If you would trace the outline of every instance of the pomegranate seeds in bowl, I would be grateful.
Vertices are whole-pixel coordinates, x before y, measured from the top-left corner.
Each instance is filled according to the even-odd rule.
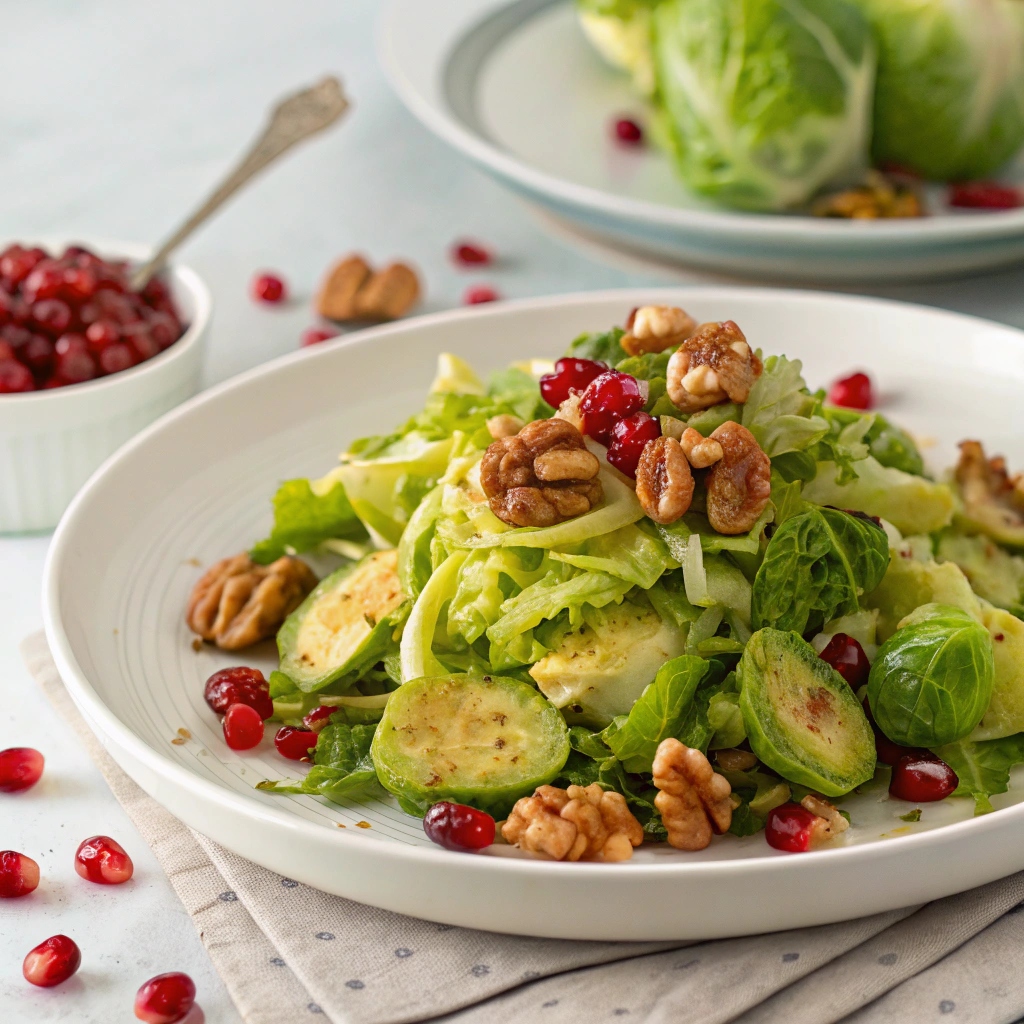
[[[182,972],[169,972],[154,977],[145,982],[138,990],[134,1005],[135,1016],[148,1024],[174,1024],[187,1016],[194,1004],[196,992],[195,984],[189,976]]]
[[[69,979],[78,969],[81,963],[81,952],[76,943],[67,936],[59,934],[47,939],[32,949],[27,955],[23,963],[23,975],[28,982],[39,987],[52,987],[60,984]]]
[[[0,792],[18,792],[34,786],[41,777],[45,763],[43,755],[33,748],[15,747],[0,751]]]
[[[116,885],[127,881],[132,877],[134,869],[132,860],[123,848],[114,840],[106,836],[94,836],[82,842],[76,852],[74,862],[75,869],[79,876],[87,880],[104,885]]]
[[[30,894],[39,886],[40,873],[37,862],[23,854],[9,850],[0,851],[0,898],[17,898]]]

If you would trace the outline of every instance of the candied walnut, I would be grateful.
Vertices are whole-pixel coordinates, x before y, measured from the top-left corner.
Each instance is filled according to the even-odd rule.
[[[821,217],[851,219],[915,218],[925,216],[925,209],[920,196],[909,184],[892,180],[876,170],[868,172],[862,185],[822,196],[812,204],[812,214]]]
[[[581,395],[573,392],[561,403],[554,417],[568,422],[582,433],[583,427],[583,415],[580,408]]]
[[[485,423],[492,438],[497,439],[514,436],[523,428],[524,422],[518,417],[511,414],[500,414],[489,418]]]
[[[724,777],[715,773],[705,755],[699,750],[687,747],[675,738],[667,738],[658,745],[652,768],[653,781],[659,792],[654,801],[668,832],[668,841],[674,848],[694,851],[704,849],[710,844],[712,835],[725,833],[731,825],[733,805],[730,783]]]
[[[693,467],[699,469],[705,468],[720,460],[723,456],[723,450],[720,443],[711,437],[705,438],[695,428],[687,427],[680,438],[680,444],[688,460]]]
[[[638,462],[636,476],[636,494],[646,514],[655,522],[667,525],[679,519],[690,507],[694,490],[694,479],[681,443],[670,437],[663,436],[647,442]]]
[[[988,459],[980,442],[968,440],[960,443],[960,456],[954,475],[963,504],[964,515],[978,528],[998,541],[1019,546],[1024,525],[1024,474],[1009,475],[1004,457],[998,456]]]
[[[830,802],[821,797],[814,794],[808,794],[800,802],[803,807],[818,817],[811,830],[811,840],[812,844],[822,843],[833,838],[849,828],[849,823]]]
[[[328,319],[342,321],[355,318],[355,296],[372,273],[370,266],[362,256],[353,254],[335,264],[329,272],[317,297],[316,306],[318,314]]]
[[[538,787],[533,796],[519,799],[501,829],[501,834],[507,842],[522,849],[558,860],[596,860],[609,862],[626,860],[631,857],[633,848],[640,845],[643,839],[643,830],[621,794],[604,790],[596,783],[586,787],[573,785],[564,790],[551,786]]]
[[[713,431],[710,437],[721,445],[723,457],[711,466],[706,477],[707,513],[711,526],[720,534],[733,535],[749,532],[769,502],[771,488],[770,461],[748,429],[729,420]]]
[[[621,347],[630,356],[661,352],[680,345],[697,329],[697,322],[678,306],[640,306],[632,312],[626,324],[627,333],[620,340]]]
[[[667,391],[672,402],[683,412],[692,413],[726,401],[732,401],[741,404],[747,401],[752,384],[762,374],[763,366],[758,356],[752,351],[739,327],[732,321],[704,323],[670,358],[667,369]]]
[[[582,436],[572,424],[558,417],[530,422],[515,435],[496,439],[488,448],[481,461],[480,480],[491,509],[500,519],[512,526],[549,526],[590,511],[604,496],[598,476],[600,462],[586,447]]]
[[[243,553],[218,561],[196,583],[189,600],[186,617],[189,627],[203,638],[226,650],[238,650],[273,636],[287,617],[317,584],[317,578],[306,563],[295,557],[285,556],[266,566],[254,563],[247,553]]]
[[[342,321],[357,319],[390,320],[402,316],[415,304],[420,294],[420,285],[415,270],[403,263],[394,263],[377,273],[362,256],[355,254],[343,259],[333,266],[326,278],[317,297],[316,307],[321,316],[331,320]]]

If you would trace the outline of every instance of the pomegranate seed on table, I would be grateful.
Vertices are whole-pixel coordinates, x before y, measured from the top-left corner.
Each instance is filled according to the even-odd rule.
[[[317,745],[317,732],[310,730],[304,730],[289,726],[282,726],[275,735],[274,741],[275,747],[279,754],[288,759],[297,761],[308,760],[312,749]]]
[[[896,798],[917,803],[939,801],[952,794],[959,784],[958,777],[951,767],[933,755],[909,754],[900,758],[893,768],[889,791],[890,795]]]
[[[191,1010],[195,1000],[196,990],[194,982],[187,974],[180,972],[169,972],[151,978],[140,987],[135,998],[134,1009],[135,1016],[148,1024],[172,1024],[183,1019]]]
[[[660,436],[661,432],[659,420],[644,412],[638,412],[627,418],[616,423],[612,429],[611,440],[607,450],[607,461],[625,475],[635,479],[637,466],[646,444]]]
[[[647,391],[636,378],[616,370],[609,370],[594,379],[583,392],[580,401],[580,411],[583,417],[583,432],[603,444],[608,444],[615,424],[642,410],[646,401]]]
[[[261,273],[256,276],[252,283],[252,296],[259,301],[271,304],[275,304],[284,301],[287,296],[287,288],[283,279],[278,275],[271,273]]]
[[[273,705],[267,681],[259,670],[243,666],[221,669],[214,673],[207,679],[204,689],[204,697],[209,707],[217,714],[225,714],[232,704],[245,704],[255,709],[262,719],[269,719],[273,713]]]
[[[47,939],[32,949],[27,955],[23,963],[23,975],[31,984],[41,987],[52,987],[60,984],[69,979],[78,969],[81,963],[81,952],[76,943],[67,936],[59,934]]]
[[[493,259],[491,252],[484,247],[476,243],[465,241],[453,243],[451,250],[451,256],[454,263],[464,266],[472,266],[489,265]]]
[[[338,336],[338,332],[327,328],[311,327],[303,331],[300,337],[300,343],[301,347],[306,347],[324,342]]]
[[[15,851],[5,850],[0,852],[0,898],[17,898],[30,894],[38,887],[40,876],[39,866],[33,859]]]
[[[464,304],[468,305],[488,303],[489,302],[498,301],[500,297],[497,291],[493,288],[487,285],[478,285],[468,288],[464,295]]]
[[[540,377],[539,384],[541,395],[547,404],[557,409],[572,393],[582,393],[590,382],[609,369],[605,362],[572,357],[563,357],[555,362],[553,372]]]
[[[18,792],[34,786],[39,780],[43,772],[45,761],[44,757],[36,748],[16,747],[0,751],[0,792]]]
[[[35,390],[35,381],[30,370],[21,363],[13,359],[0,361],[0,394],[22,393]]]
[[[330,718],[338,709],[335,707],[324,705],[320,705],[303,717],[303,722],[306,728],[317,734],[328,723]]]
[[[227,745],[234,750],[248,750],[256,746],[262,741],[264,734],[264,721],[256,710],[248,704],[233,704],[228,708],[223,721],[223,732]]]
[[[85,879],[99,884],[112,885],[124,883],[132,877],[134,868],[131,858],[117,842],[106,836],[94,836],[82,842],[75,853],[74,866],[78,875]]]
[[[424,831],[431,841],[447,849],[461,852],[476,851],[492,845],[495,835],[495,822],[492,816],[475,808],[450,802],[439,802],[430,807],[423,819]]]
[[[644,136],[642,128],[638,122],[628,117],[620,117],[613,122],[613,133],[615,138],[619,143],[629,146],[638,146],[642,144]]]
[[[1024,203],[1024,198],[1018,189],[995,182],[983,181],[955,183],[950,186],[948,202],[950,206],[960,208],[1003,210],[1018,208]]]
[[[841,632],[834,634],[819,656],[840,674],[855,691],[867,683],[870,670],[870,664],[862,646],[855,638]]]
[[[832,405],[860,410],[870,410],[874,404],[872,384],[870,378],[862,372],[858,372],[836,381],[829,390],[828,400]]]
[[[772,809],[768,815],[765,828],[766,840],[771,847],[786,852],[805,852],[810,849],[814,835],[816,822],[822,820],[799,804],[790,802]]]

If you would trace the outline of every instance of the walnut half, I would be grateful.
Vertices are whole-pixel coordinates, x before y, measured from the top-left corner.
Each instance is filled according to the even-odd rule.
[[[679,307],[653,306],[639,307],[632,311],[626,323],[626,333],[620,340],[621,347],[630,356],[661,352],[678,346],[691,336],[698,326],[696,320]]]
[[[667,369],[667,390],[670,399],[682,412],[691,413],[728,401],[741,404],[747,401],[751,388],[764,369],[761,360],[751,349],[739,327],[731,321],[703,323],[670,358]]]
[[[502,836],[508,843],[555,860],[592,860],[615,862],[631,859],[633,849],[643,841],[643,829],[629,810],[624,797],[616,792],[604,791],[598,783],[585,787],[573,785],[564,790],[553,786],[540,786],[532,796],[519,799],[501,829]]]
[[[653,781],[659,792],[654,801],[668,832],[668,841],[674,848],[691,851],[702,850],[710,844],[713,834],[722,834],[730,828],[732,816],[731,787],[728,780],[714,772],[707,758],[700,750],[687,747],[675,738],[667,738],[658,745],[652,768]]]
[[[191,630],[224,650],[238,650],[273,636],[287,617],[317,584],[317,577],[305,562],[295,557],[285,556],[266,566],[255,564],[246,552],[216,562],[197,582],[190,596],[185,619]]]
[[[598,476],[600,465],[596,457],[586,448],[582,434],[567,420],[555,418],[530,422],[515,435],[498,438],[488,447],[481,461],[480,474],[481,484],[494,514],[510,525],[518,527],[542,527],[549,526],[588,512],[602,500],[603,492]]]

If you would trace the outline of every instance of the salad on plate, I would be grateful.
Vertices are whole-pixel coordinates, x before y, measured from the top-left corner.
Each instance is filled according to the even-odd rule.
[[[928,802],[964,799],[986,814],[1024,754],[1024,555],[1024,482],[970,439],[947,477],[930,476],[914,438],[868,406],[870,394],[851,377],[831,397],[808,389],[799,361],[762,351],[733,321],[699,323],[675,306],[633,309],[624,327],[579,336],[553,365],[542,358],[495,373],[485,384],[459,357],[443,355],[423,408],[389,434],[357,439],[323,478],[286,480],[274,497],[274,529],[251,549],[210,566],[192,591],[186,620],[198,637],[231,652],[276,636],[280,667],[268,677],[248,666],[222,669],[207,680],[205,695],[233,749],[253,748],[273,720],[277,751],[309,766],[304,777],[260,782],[262,792],[310,794],[338,802],[388,793],[443,847],[475,851],[499,843],[554,860],[625,861],[641,843],[665,843],[684,852],[760,832],[774,849],[795,852],[844,843],[850,794],[870,792],[892,803],[894,818],[916,822]],[[339,566],[319,580],[305,554],[329,555]]]

